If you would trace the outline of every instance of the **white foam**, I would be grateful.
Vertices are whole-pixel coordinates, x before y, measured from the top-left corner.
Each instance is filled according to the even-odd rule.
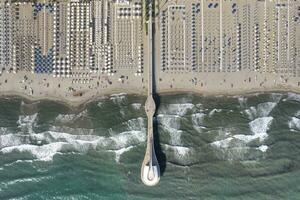
[[[20,145],[24,143],[24,139],[21,135],[15,134],[6,134],[4,135],[0,135],[0,148],[2,148],[10,146],[15,146]]]
[[[121,108],[120,111],[121,116],[124,117],[125,115],[125,109],[123,108]]]
[[[268,136],[267,132],[269,129],[273,119],[273,117],[261,117],[263,118],[258,118],[250,122],[249,125],[251,132],[252,133],[246,134],[235,134],[234,136],[230,130],[224,130],[226,131],[221,130],[219,131],[219,135],[217,138],[218,140],[211,143],[212,146],[218,149],[222,150],[222,156],[223,156],[229,160],[244,159],[245,156],[249,149],[252,149],[247,145],[251,142],[257,139],[259,143],[262,143]],[[268,145],[262,145],[257,148],[257,149],[263,152],[264,152],[268,149]]]
[[[274,102],[266,102],[258,104],[256,108],[254,107],[253,106],[248,109],[245,110],[245,111],[249,118],[250,119],[252,120],[259,117],[267,117],[275,107],[278,104]]]
[[[217,112],[218,113],[222,111],[222,109],[214,109],[209,112],[209,117],[210,117]]]
[[[174,115],[183,116],[190,110],[191,110],[195,107],[194,104],[190,103],[183,103],[181,104],[174,104],[162,105],[159,111],[159,113],[164,114]]]
[[[289,128],[295,130],[300,130],[300,119],[296,117],[291,117],[291,119],[288,123]]]
[[[195,105],[198,109],[203,109],[203,104],[199,103]]]
[[[56,122],[65,123],[69,123],[78,119],[84,116],[86,116],[87,112],[87,110],[85,110],[77,114],[59,114],[55,119]]]
[[[296,101],[300,102],[300,94],[292,93],[289,92],[287,95],[288,96],[284,99],[282,100],[284,101],[289,100]]]
[[[277,93],[271,93],[271,96],[272,100],[278,103],[282,98],[283,94]]]
[[[38,160],[44,161],[48,161],[52,160],[54,155],[58,153],[70,152],[83,153],[93,149],[110,150],[118,151],[119,155],[121,155],[122,151],[130,146],[136,145],[146,141],[146,136],[145,132],[141,131],[128,131],[118,134],[107,137],[92,135],[73,135],[66,133],[48,131],[42,133],[36,134],[32,134],[24,136],[13,134],[8,135],[4,136],[0,136],[2,140],[2,138],[6,137],[5,145],[0,150],[1,153],[6,154],[14,152],[30,153]],[[38,145],[34,144],[38,141],[42,141],[39,143],[44,145]],[[25,144],[20,142],[23,142],[25,136]]]
[[[126,93],[119,93],[117,94],[111,94],[110,97],[114,97],[125,96],[128,94]]]
[[[113,151],[109,150],[110,151],[115,153],[115,160],[118,164],[120,162],[120,158],[122,154],[131,150],[134,146],[128,146],[130,147],[125,147],[118,150],[111,150]]]
[[[57,125],[59,126],[50,126],[49,131],[57,132],[61,132],[79,135],[93,135],[95,131],[95,129],[81,128],[75,128],[69,127],[65,125],[61,126]]]
[[[29,131],[27,132],[32,133],[33,133],[33,127],[35,126],[38,114],[36,113],[32,115],[20,115],[18,120],[17,122],[19,129],[20,127],[23,132]]]
[[[295,117],[300,117],[300,110],[299,110],[295,113]]]
[[[55,121],[62,122],[60,123],[65,123],[73,121],[73,119],[77,116],[74,114],[69,114],[63,115],[65,114],[59,114],[55,119]]]
[[[117,135],[113,136],[109,138],[110,140],[114,141],[114,145],[111,147],[115,149],[120,149],[125,147],[129,144],[137,144],[146,141],[146,137],[145,133],[144,133],[140,131],[126,131],[128,132],[123,132]]]
[[[129,131],[130,130],[141,130],[145,131],[145,127],[144,118],[140,117],[139,118],[131,119],[124,123],[127,125]]]
[[[241,134],[238,134],[234,135],[231,137],[237,139],[246,143],[248,143],[257,138],[255,135],[247,135]]]
[[[115,104],[119,104],[123,103],[126,98],[127,94],[125,93],[118,93],[120,94],[116,94],[110,95],[110,100],[112,100]]]
[[[218,131],[219,135],[215,138],[218,140],[213,142],[212,141],[211,146],[217,149],[217,155],[224,159],[231,161],[234,160],[243,160],[245,156],[248,151],[247,143],[237,138],[241,137],[240,136],[234,137],[237,135],[233,135],[232,132],[233,128],[227,128],[223,129],[223,128]]]
[[[34,178],[36,177],[26,178],[21,178],[10,181],[6,183],[5,182],[5,187],[9,187],[16,184],[20,183],[24,183],[39,182],[43,180],[49,180],[53,178],[54,177],[46,176],[44,177],[40,177]]]
[[[177,131],[172,131],[174,132],[170,133],[170,144],[175,145],[180,145],[181,143],[181,136],[183,132],[181,131],[183,130],[175,130]]]
[[[157,117],[158,122],[162,125],[163,129],[167,131],[168,132],[170,136],[170,140],[169,142],[173,145],[181,145],[181,138],[182,130],[178,130],[180,129],[180,117],[175,115],[167,115],[159,114]]]
[[[192,121],[193,125],[198,126],[203,126],[204,117],[207,115],[204,113],[196,113],[191,115],[192,119]]]
[[[56,143],[53,143],[41,146],[37,146],[28,144],[25,144],[17,146],[8,147],[2,148],[0,152],[4,154],[6,154],[14,152],[20,152],[22,153],[26,152],[30,153],[36,158],[39,160],[44,161],[48,161],[52,160],[53,156],[61,150],[63,144],[67,144],[66,143],[60,142]]]
[[[30,160],[17,160],[15,161],[14,161],[10,163],[5,164],[2,166],[6,167],[10,167],[14,165],[14,164],[21,163],[31,163],[34,161]]]
[[[206,115],[205,113],[196,113],[191,115],[192,122],[194,129],[198,131],[199,132],[201,132],[203,127],[204,128],[205,128],[203,124],[204,119]]]
[[[137,110],[141,109],[142,105],[143,104],[138,103],[134,103],[130,105],[134,108],[133,109]]]
[[[177,154],[181,156],[183,156],[187,155],[190,151],[190,149],[186,147],[181,147],[177,146],[176,149]]]
[[[9,129],[6,127],[0,127],[0,135],[7,134],[9,133]],[[0,142],[0,144],[1,144],[1,143]]]
[[[157,119],[160,124],[167,128],[172,128],[171,132],[174,129],[179,129],[180,127],[180,117],[175,115],[176,116],[172,115],[160,114],[158,116],[157,114]]]
[[[179,103],[177,104],[173,104],[163,105],[159,111],[160,114],[157,116],[157,120],[164,130],[169,133],[170,139],[169,143],[172,145],[181,145],[181,140],[182,130],[178,130],[180,129],[180,117],[185,115],[188,111],[193,110],[195,106],[191,103]]]
[[[101,108],[104,102],[101,101],[97,103],[97,106]]]
[[[231,142],[233,138],[231,137],[221,140],[217,141],[211,143],[212,146],[219,148],[228,148],[230,146],[230,142]]]
[[[268,150],[268,146],[266,145],[262,145],[257,148],[257,149],[263,152],[266,152]]]
[[[259,118],[260,117],[265,117],[269,116],[270,112],[274,109],[277,104],[278,103],[272,102],[264,102],[266,103],[262,103],[258,104],[257,109]]]
[[[258,118],[250,122],[249,124],[251,132],[252,132],[251,135],[239,134],[234,135],[230,136],[231,139],[235,139],[245,142],[243,143],[248,143],[254,140],[258,139],[260,141],[258,142],[263,142],[268,136],[267,132],[270,126],[273,119],[273,117],[264,117],[262,118]]]
[[[166,150],[172,150],[175,155],[177,159],[182,159],[188,157],[189,155],[192,151],[189,147],[177,146],[175,146],[166,144],[164,145],[166,148]]]
[[[269,129],[273,119],[273,117],[261,117],[263,118],[258,118],[250,122],[249,125],[251,130],[254,134],[255,139],[257,138],[261,141],[265,140],[268,135],[267,132]]]
[[[247,114],[249,119],[253,120],[256,116],[257,115],[257,111],[255,107],[251,106],[250,108],[245,110],[244,112]]]
[[[18,120],[17,122],[19,125],[20,126],[34,123],[37,117],[37,113],[36,113],[32,115],[20,115]]]
[[[247,97],[239,96],[238,99],[238,101],[240,105],[240,107],[244,108],[247,107]]]

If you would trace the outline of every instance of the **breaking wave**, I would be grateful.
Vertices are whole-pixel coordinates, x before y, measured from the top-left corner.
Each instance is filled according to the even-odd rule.
[[[287,100],[291,101],[295,101],[300,102],[300,94],[292,93],[288,92],[290,93],[287,93],[287,97],[283,99],[283,101],[287,101]]]
[[[37,119],[38,115],[38,113],[36,113],[32,115],[20,115],[18,120],[17,122],[18,126],[23,132],[27,132],[31,133],[35,132],[33,130],[33,128],[36,124]]]
[[[8,134],[10,132],[9,129],[10,128],[4,127],[0,127],[0,135]]]
[[[241,108],[246,108],[247,106],[247,97],[236,97],[238,98],[238,102],[239,102]]]
[[[275,107],[278,104],[274,102],[265,102],[257,105],[256,107],[252,106],[248,109],[245,110],[245,112],[248,116],[250,120],[252,120],[259,117],[267,117]]]
[[[129,131],[130,130],[137,130],[146,131],[145,127],[145,123],[144,121],[145,119],[141,117],[137,118],[131,119],[126,122],[125,123]]]
[[[130,105],[134,108],[133,109],[137,110],[141,109],[142,105],[143,104],[138,103],[134,103]]]
[[[284,94],[276,93],[271,93],[271,99],[277,103],[280,103],[278,102],[282,99],[283,95]]]
[[[170,139],[170,144],[175,145],[181,145],[181,138],[182,130],[180,130],[180,117],[175,115],[167,115],[159,114],[157,117],[157,119],[159,123],[165,131],[169,133]]]
[[[288,123],[289,128],[293,130],[300,130],[300,119],[296,117],[291,117],[291,119]]]
[[[176,146],[172,145],[164,144],[164,148],[166,152],[168,157],[169,157],[169,161],[182,165],[190,165],[195,162],[196,162],[196,159],[194,153],[195,153],[193,149],[188,147],[180,146]]]
[[[127,94],[125,93],[118,93],[120,94],[116,94],[110,95],[110,98],[108,99],[112,100],[113,103],[119,105],[125,102],[126,98],[127,98]]]
[[[134,146],[127,146],[129,147],[125,147],[117,150],[107,150],[110,152],[114,152],[115,154],[115,160],[118,164],[120,162],[120,158],[122,154],[131,150]]]
[[[94,132],[91,128],[86,131],[83,129],[62,127],[67,128],[69,133],[63,132],[58,132],[63,128],[59,127],[52,126],[50,131],[46,131],[41,133],[35,133],[32,129],[34,123],[36,122],[37,114],[27,116],[20,116],[18,122],[19,126],[22,128],[22,132],[18,133],[0,135],[0,153],[4,154],[15,153],[30,153],[33,157],[35,159],[42,161],[52,161],[54,154],[71,152],[80,153],[86,153],[90,150],[102,150],[112,152],[114,152],[116,156],[116,161],[119,161],[121,154],[129,150],[134,146],[146,141],[145,127],[143,118],[131,119],[126,122],[126,131],[119,133],[110,132],[112,134],[108,137],[93,135],[89,134]],[[72,120],[87,112],[85,111],[78,115],[61,115],[55,119],[64,122]],[[30,130],[28,135],[24,130]],[[77,135],[73,134],[77,131]]]
[[[260,142],[261,142],[266,139],[267,135],[268,137],[267,131],[268,131],[273,120],[273,117],[261,117],[263,118],[258,118],[254,120],[249,123],[250,127],[251,130],[254,135],[253,134],[253,139],[254,139],[258,138]]]
[[[95,134],[95,130],[94,129],[82,128],[74,128],[66,126],[50,126],[49,129],[49,131],[57,132],[61,132],[68,133],[76,135],[91,135]]]
[[[7,135],[1,135],[0,138],[1,143],[0,150],[1,154],[6,154],[14,152],[25,153],[30,153],[35,159],[42,161],[51,161],[54,155],[58,153],[72,152],[81,153],[85,153],[91,150],[100,150],[115,151],[117,155],[115,155],[119,158],[124,148],[129,150],[128,147],[139,144],[146,141],[146,136],[145,132],[139,131],[129,131],[123,132],[119,134],[108,137],[99,136],[93,135],[74,135],[66,133],[58,132],[47,131],[42,133],[26,135],[11,134]]]
[[[193,99],[189,99],[189,103],[181,102],[172,100],[171,104],[161,103],[156,118],[159,126],[163,131],[158,134],[165,134],[163,138],[164,142],[162,146],[168,156],[176,163],[187,164],[195,161],[197,155],[196,149],[204,143],[208,143],[209,150],[213,149],[216,154],[220,155],[229,160],[243,160],[248,158],[248,154],[254,151],[256,155],[267,155],[269,148],[266,143],[271,125],[277,112],[272,112],[276,107],[283,95],[272,94],[266,102],[255,104],[251,97],[237,97],[240,107],[235,98],[235,106],[228,105],[231,110],[214,102],[212,104],[200,103]],[[0,154],[21,153],[29,153],[33,160],[51,161],[56,154],[75,153],[87,153],[90,151],[99,151],[110,152],[115,155],[114,160],[118,162],[122,161],[122,155],[133,150],[138,145],[146,141],[146,118],[140,117],[127,120],[127,113],[126,109],[137,112],[144,111],[141,103],[133,103],[138,101],[130,102],[125,93],[124,93],[109,96],[111,103],[118,107],[116,115],[121,113],[124,118],[110,128],[105,128],[97,126],[95,130],[92,128],[76,128],[51,124],[47,130],[39,133],[33,130],[36,124],[39,123],[39,114],[27,115],[20,115],[17,123],[21,132],[12,134],[5,128],[0,128]],[[71,123],[93,113],[85,110],[77,114],[58,114],[50,122]],[[236,126],[243,125],[240,127],[229,127],[225,124],[226,127],[217,127],[215,120],[219,120],[230,121],[231,114],[222,116],[223,111],[235,112],[232,114],[233,120],[242,115],[249,119],[244,118],[238,123],[232,123]],[[300,130],[300,114],[296,114],[288,123],[290,129],[296,130]],[[95,122],[91,120],[82,122],[83,127],[88,127]],[[105,107],[110,102],[97,102],[99,107]],[[295,99],[299,95],[289,94],[288,99]],[[194,137],[198,135],[197,141],[188,137]],[[108,129],[101,133],[97,133],[98,130]],[[255,106],[249,107],[248,103]],[[40,117],[40,121],[45,118]]]
[[[261,151],[262,152],[266,152],[268,150],[268,146],[266,145],[262,145],[257,148],[257,149]]]
[[[191,103],[185,103],[181,104],[174,104],[162,105],[159,110],[159,114],[163,114],[174,115],[183,116],[189,111],[194,109],[195,105]]]
[[[247,134],[234,134],[229,130],[221,131],[219,132],[219,136],[216,138],[222,138],[219,140],[215,141],[211,143],[212,146],[222,151],[229,160],[242,159],[244,159],[245,155],[251,148],[249,145],[251,142],[257,140],[260,145],[257,149],[258,150],[262,152],[266,152],[268,148],[268,146],[262,144],[268,136],[267,132],[269,129],[271,125],[273,118],[274,117],[261,117],[263,118],[258,118],[254,120],[249,123],[249,127],[251,131],[251,133]]]
[[[203,128],[205,128],[203,121],[204,123],[204,119],[206,115],[205,113],[196,113],[191,115],[192,122],[194,129],[198,131],[199,132],[201,132]]]
[[[222,109],[213,109],[209,112],[208,116],[209,114],[209,118],[210,117],[216,113],[222,112]]]
[[[53,179],[53,177],[49,176],[43,176],[39,177],[34,177],[20,178],[4,183],[6,184],[1,184],[2,187],[7,188],[14,185],[22,183],[31,183],[35,182],[36,183],[41,182],[47,180]]]
[[[87,115],[87,110],[85,110],[77,114],[59,114],[55,119],[56,122],[65,123],[69,123],[74,121],[82,117]]]

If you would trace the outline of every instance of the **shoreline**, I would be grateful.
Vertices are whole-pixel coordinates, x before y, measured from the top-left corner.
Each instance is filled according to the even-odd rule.
[[[114,95],[119,95],[123,94],[127,95],[142,96],[146,97],[146,94],[129,91],[125,91],[113,90],[110,92],[106,92],[90,98],[81,99],[76,101],[73,101],[53,96],[43,96],[45,97],[30,96],[23,93],[13,91],[1,93],[0,98],[19,98],[25,100],[26,102],[33,103],[40,101],[52,101],[65,106],[73,110],[76,110],[86,106],[89,103],[101,100],[106,99]],[[290,93],[300,94],[300,89],[296,89],[291,87],[277,87],[275,88],[251,89],[248,90],[238,91],[222,92],[224,91],[214,92],[210,92],[198,90],[176,89],[169,89],[161,90],[155,93],[161,96],[166,95],[177,95],[190,94],[199,96],[204,97],[226,97],[247,96],[251,96],[259,94],[272,93],[287,93],[292,92]]]
[[[217,97],[215,98],[222,97],[226,97],[245,96],[252,96],[257,94],[272,93],[291,93],[300,94],[300,89],[296,89],[291,87],[275,87],[277,88],[273,88],[253,89],[245,90],[226,92],[221,91],[217,92],[210,92],[198,90],[177,89],[169,90],[164,90],[159,92],[155,92],[159,95],[168,95],[187,94],[191,94],[200,96],[205,97]]]
[[[25,100],[26,102],[33,103],[40,101],[52,101],[65,106],[73,110],[76,110],[86,106],[88,104],[92,102],[97,101],[102,99],[106,99],[113,95],[119,94],[123,94],[120,92],[104,93],[97,96],[94,96],[90,98],[81,99],[77,101],[72,101],[65,98],[61,98],[53,96],[43,96],[45,97],[37,96],[33,96],[27,95],[23,93],[10,91],[11,92],[1,92],[0,97],[1,98],[17,98]],[[127,95],[146,96],[142,94],[136,93],[129,92],[131,93],[124,92],[122,93]]]

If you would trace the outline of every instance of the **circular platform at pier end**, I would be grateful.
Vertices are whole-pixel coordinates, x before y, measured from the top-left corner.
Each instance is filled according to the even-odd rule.
[[[154,186],[159,183],[160,178],[159,171],[159,167],[157,166],[152,166],[151,169],[149,165],[146,165],[143,167],[142,176],[141,178],[143,183],[148,186]]]

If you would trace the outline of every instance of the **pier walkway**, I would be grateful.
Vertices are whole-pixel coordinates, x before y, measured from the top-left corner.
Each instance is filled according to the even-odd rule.
[[[153,77],[152,48],[152,34],[153,36],[152,29],[152,7],[153,6],[149,5],[150,9],[149,10],[148,33],[148,39],[149,37],[148,46],[148,53],[149,57],[148,68],[148,96],[145,105],[145,110],[147,115],[148,121],[148,129],[147,146],[145,156],[142,164],[141,171],[141,179],[145,185],[149,186],[153,186],[157,184],[159,182],[160,178],[160,170],[158,162],[156,157],[154,145],[153,130],[153,118],[156,108],[156,106],[152,95],[153,91]]]

